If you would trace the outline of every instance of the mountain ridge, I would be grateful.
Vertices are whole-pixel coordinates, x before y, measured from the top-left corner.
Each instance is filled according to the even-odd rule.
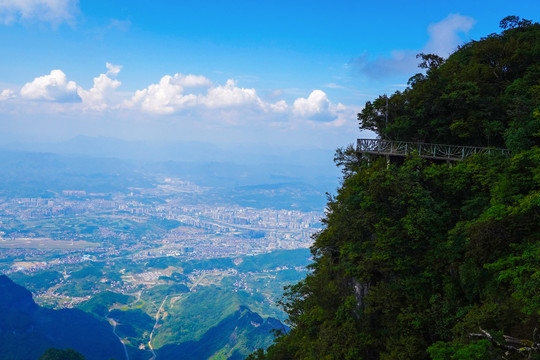
[[[35,360],[49,348],[71,348],[83,354],[87,360],[98,360],[114,358],[119,360],[124,358],[123,348],[118,339],[113,333],[110,324],[99,320],[93,316],[76,309],[68,309],[56,310],[41,308],[33,301],[31,292],[16,284],[5,275],[0,275],[0,325],[0,360]]]

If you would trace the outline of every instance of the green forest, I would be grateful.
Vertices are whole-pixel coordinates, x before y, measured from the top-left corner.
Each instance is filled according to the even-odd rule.
[[[383,157],[360,157],[352,146],[337,150],[335,160],[343,172],[343,183],[336,196],[329,198],[324,229],[317,234],[311,250],[315,260],[307,278],[287,288],[281,304],[289,316],[290,333],[277,334],[273,346],[250,355],[250,359],[479,359],[540,359],[540,24],[511,15],[500,22],[501,32],[462,45],[446,59],[430,54],[419,54],[418,59],[423,72],[410,77],[407,88],[388,97],[383,95],[367,103],[358,117],[360,129],[373,130],[382,139],[503,148],[510,150],[510,156],[481,154],[450,164],[427,160],[412,152],[402,161],[389,161]]]

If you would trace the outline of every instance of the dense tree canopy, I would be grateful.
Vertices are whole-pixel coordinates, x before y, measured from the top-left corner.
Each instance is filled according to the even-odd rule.
[[[83,355],[72,349],[65,349],[65,350],[53,348],[49,348],[38,360],[85,360],[85,357]]]
[[[396,92],[388,98],[388,123],[386,126],[386,96],[380,96],[372,102],[367,102],[359,117],[361,129],[369,129],[375,131],[383,138],[395,140],[459,144],[475,146],[485,146],[506,147],[518,151],[540,144],[540,115],[536,109],[540,104],[540,24],[509,16],[501,22],[501,27],[506,28],[501,34],[492,34],[478,41],[472,41],[462,46],[446,60],[432,54],[420,54],[420,67],[426,70],[425,74],[419,73],[410,78],[408,88],[402,92]]]
[[[419,55],[427,74],[416,74],[410,81],[408,89],[390,96],[388,127],[385,122],[386,99],[382,97],[367,103],[359,118],[361,128],[374,130],[382,137],[399,140],[505,147],[513,151],[512,156],[479,155],[453,165],[433,163],[412,154],[402,163],[389,163],[383,158],[361,159],[352,147],[338,150],[335,162],[343,167],[344,181],[336,196],[330,199],[324,229],[316,235],[312,251],[315,261],[306,279],[288,289],[281,303],[289,314],[291,333],[279,335],[270,349],[252,354],[253,359],[536,359],[540,359],[540,150],[540,24],[510,16],[501,22],[502,32],[464,45],[446,60],[434,55]]]

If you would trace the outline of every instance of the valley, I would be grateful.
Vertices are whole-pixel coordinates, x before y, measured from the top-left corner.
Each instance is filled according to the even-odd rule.
[[[258,348],[268,347],[273,338],[271,329],[284,330],[285,313],[277,305],[284,287],[305,277],[311,258],[309,250],[311,235],[320,229],[321,212],[286,209],[244,207],[236,204],[225,206],[211,196],[212,190],[177,178],[156,178],[151,188],[129,188],[127,192],[93,193],[78,189],[51,192],[48,197],[0,197],[0,271],[32,292],[34,300],[40,306],[52,309],[79,309],[109,323],[115,335],[123,343],[128,359],[169,358],[179,351],[191,351],[194,358],[242,358]]]

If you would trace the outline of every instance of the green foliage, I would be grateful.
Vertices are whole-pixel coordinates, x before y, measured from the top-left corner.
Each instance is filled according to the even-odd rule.
[[[432,345],[428,348],[428,352],[433,360],[490,360],[493,358],[490,350],[491,345],[488,340],[481,340],[467,345],[459,344],[450,344],[442,342],[438,342]]]
[[[433,55],[420,54],[426,73],[411,78],[410,88],[389,97],[389,124],[385,122],[386,97],[367,103],[360,116],[361,128],[375,130],[383,137],[400,140],[485,146],[509,147],[514,153],[511,157],[478,155],[451,166],[427,161],[412,153],[401,163],[389,163],[383,158],[362,161],[351,148],[337,150],[335,161],[343,168],[344,181],[336,196],[329,199],[325,228],[317,234],[311,250],[315,261],[308,276],[298,284],[288,287],[281,304],[289,316],[290,334],[278,336],[267,352],[253,353],[251,359],[488,359],[515,358],[501,351],[507,334],[523,344],[531,344],[540,319],[540,141],[540,99],[538,87],[540,76],[540,25],[516,18],[506,18],[502,24],[505,31],[465,45],[445,60]],[[479,333],[481,328],[494,336],[494,341],[471,339],[470,333]]]
[[[281,323],[275,319],[270,318],[264,319],[243,305],[239,309],[211,327],[209,330],[202,334],[200,338],[195,341],[189,341],[176,345],[166,345],[158,350],[158,356],[168,359],[182,358],[191,359],[242,359],[250,353],[253,349],[268,346],[272,339],[271,331],[282,327]]]
[[[110,308],[115,305],[124,304],[128,304],[134,301],[136,299],[132,296],[116,293],[110,291],[106,291],[96,295],[89,300],[82,303],[78,306],[79,309],[102,317],[106,317],[108,313]]]
[[[500,23],[505,30],[500,34],[492,34],[478,41],[473,41],[462,46],[446,60],[431,54],[420,54],[420,67],[426,69],[426,74],[417,74],[409,80],[409,87],[402,92],[397,92],[388,97],[384,95],[371,102],[367,102],[362,112],[358,114],[360,128],[376,131],[381,137],[394,140],[503,147],[518,151],[526,149],[539,144],[540,119],[537,114],[540,107],[539,89],[540,67],[537,60],[540,56],[540,24],[515,17],[508,17]],[[388,109],[388,124],[385,116]]]
[[[33,273],[32,275],[27,275],[23,273],[14,273],[10,275],[13,281],[33,291],[38,291],[47,289],[49,287],[59,283],[63,278],[62,274],[56,271],[47,270],[44,270]]]
[[[217,324],[236,311],[240,305],[247,303],[247,299],[240,294],[222,289],[215,286],[207,286],[199,288],[196,292],[189,293],[174,303],[173,307],[167,309],[168,315],[164,320],[159,332],[154,338],[154,343],[156,347],[160,347],[166,344],[173,343],[179,344],[183,342],[197,340],[209,329],[216,324]]]
[[[74,350],[69,348],[64,350],[52,348],[50,348],[37,360],[85,360],[85,357],[81,354]]]
[[[502,258],[494,263],[487,265],[487,268],[498,272],[498,280],[510,287],[511,295],[522,304],[522,312],[531,315],[540,315],[540,242],[528,246],[522,251],[517,251],[517,255],[511,255]]]
[[[94,262],[83,267],[77,271],[75,271],[70,274],[73,279],[79,279],[88,278],[97,279],[95,280],[101,279],[103,275],[102,271],[97,268],[102,268],[103,264],[95,262]]]

